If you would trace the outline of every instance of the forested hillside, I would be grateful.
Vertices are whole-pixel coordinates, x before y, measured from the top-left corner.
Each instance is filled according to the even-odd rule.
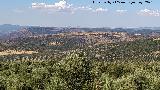
[[[0,46],[0,90],[160,90],[160,40],[152,38],[143,39],[139,39],[132,41],[125,41],[108,43],[104,42],[100,42],[100,38],[88,36],[87,37],[82,35],[76,36],[68,34],[61,35],[34,36],[25,38],[16,38],[4,41],[1,41]],[[117,40],[113,38],[112,40]]]

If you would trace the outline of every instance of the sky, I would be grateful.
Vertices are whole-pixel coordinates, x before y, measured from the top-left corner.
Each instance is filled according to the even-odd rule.
[[[0,24],[16,24],[20,25],[43,26],[49,26],[64,27],[68,26],[75,27],[160,27],[160,0],[147,0],[152,3],[146,3],[145,0],[119,0],[127,3],[112,3],[116,0],[95,0],[93,4],[93,0],[1,0],[0,7]],[[109,5],[108,1],[112,2]],[[132,5],[131,2],[136,2]],[[142,1],[142,4],[138,3]],[[108,3],[103,3],[106,2]]]

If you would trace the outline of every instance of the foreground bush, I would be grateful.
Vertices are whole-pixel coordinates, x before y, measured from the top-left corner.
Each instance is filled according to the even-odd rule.
[[[62,60],[42,61],[38,61],[38,62],[30,60],[31,61],[23,61],[4,62],[0,62],[0,90],[160,90],[160,61],[139,61],[139,62],[132,60],[134,61],[127,61],[129,62],[121,61],[115,61],[111,62],[111,61],[92,60],[87,57],[85,53],[71,53],[73,54],[69,54],[67,57],[60,59]]]

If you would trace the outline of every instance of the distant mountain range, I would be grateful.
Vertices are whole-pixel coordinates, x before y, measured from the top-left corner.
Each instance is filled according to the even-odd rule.
[[[152,33],[159,33],[160,35],[160,27],[148,27],[132,28],[112,28],[114,29],[108,28],[84,28],[68,27],[48,27],[32,26],[24,26],[16,25],[6,24],[2,24],[4,25],[0,25],[0,38],[11,38],[26,37],[39,35],[50,34],[55,34],[67,32],[127,32],[129,34],[136,34],[138,33],[144,35],[148,35]]]
[[[22,26],[18,25],[5,24],[1,25],[0,26],[0,33],[3,34],[11,32],[16,31],[22,28]]]
[[[0,25],[0,38],[5,38],[7,34],[8,35],[9,33],[13,33],[12,32],[20,30],[22,27],[23,26],[18,25],[4,24],[2,25]]]

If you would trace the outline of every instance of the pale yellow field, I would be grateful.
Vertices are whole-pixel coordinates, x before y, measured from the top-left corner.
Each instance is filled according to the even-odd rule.
[[[0,56],[6,55],[10,55],[23,54],[28,54],[39,53],[35,51],[22,51],[10,50],[5,50],[7,51],[0,52]]]

